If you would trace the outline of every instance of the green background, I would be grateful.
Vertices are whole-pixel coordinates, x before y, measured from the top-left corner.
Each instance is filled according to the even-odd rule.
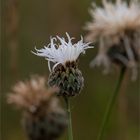
[[[8,6],[9,0],[3,0],[1,3],[2,18],[1,27],[1,91],[1,130],[1,140],[25,140],[26,138],[21,127],[20,120],[21,122],[21,113],[13,109],[13,106],[6,104],[6,97],[11,88],[17,81],[29,78],[29,76],[34,74],[45,75],[49,75],[47,61],[30,53],[35,47],[40,48],[49,43],[49,37],[57,35],[64,36],[66,32],[75,37],[77,42],[80,38],[80,34],[84,36],[87,33],[83,30],[85,23],[91,19],[87,10],[91,7],[91,0],[22,0],[18,1],[18,5],[17,18],[19,21],[16,27],[16,33],[8,36],[7,29],[10,24],[7,24],[8,20],[7,19],[9,13],[6,11],[12,11],[12,7]],[[119,73],[119,70],[113,69],[111,74],[107,75],[102,75],[102,68],[97,68],[91,69],[89,66],[90,61],[95,58],[98,48],[96,44],[94,49],[87,50],[86,55],[81,55],[79,65],[85,79],[85,87],[78,97],[73,98],[72,109],[73,126],[74,140],[95,140],[97,136],[105,109],[107,103],[115,87]],[[105,133],[104,140],[138,140],[139,138],[139,93],[139,79],[133,83],[130,79],[130,74],[128,73],[125,78],[122,88],[115,105]],[[16,50],[10,47],[10,40],[15,35],[15,40],[18,44]],[[61,140],[67,140],[66,134],[63,135]],[[14,56],[17,60],[12,61]],[[96,2],[100,5],[100,0]]]

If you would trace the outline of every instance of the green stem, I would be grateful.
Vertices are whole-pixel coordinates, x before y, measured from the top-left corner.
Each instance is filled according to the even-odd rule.
[[[111,97],[107,107],[106,110],[103,120],[101,127],[101,129],[97,138],[97,140],[102,140],[105,129],[106,126],[109,118],[111,114],[111,112],[117,98],[117,96],[119,92],[123,79],[123,78],[125,74],[125,68],[122,68],[120,74],[117,84],[117,85],[113,94],[112,97]]]
[[[71,112],[70,101],[70,99],[66,97],[65,99],[67,107],[68,121],[68,140],[73,140],[73,136],[72,127]]]

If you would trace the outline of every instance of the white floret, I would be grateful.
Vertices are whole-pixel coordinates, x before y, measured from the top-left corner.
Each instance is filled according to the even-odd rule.
[[[64,38],[60,38],[59,36],[51,38],[50,40],[50,44],[47,45],[47,48],[45,45],[43,49],[36,49],[35,47],[36,52],[31,52],[34,54],[38,56],[45,57],[46,60],[48,60],[48,66],[50,71],[51,71],[50,62],[52,62],[56,64],[53,66],[53,70],[58,64],[63,64],[63,65],[68,61],[73,62],[71,61],[76,61],[79,56],[81,53],[85,53],[85,50],[89,48],[93,48],[93,46],[89,46],[90,43],[85,43],[84,44],[83,39],[81,36],[81,40],[74,44],[72,44],[72,39],[74,39],[75,38],[70,38],[69,34],[67,33],[66,33],[68,40],[67,42]],[[59,41],[59,45],[56,45],[58,44],[54,41]]]

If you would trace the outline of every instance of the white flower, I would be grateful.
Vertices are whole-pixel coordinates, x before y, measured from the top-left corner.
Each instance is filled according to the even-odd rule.
[[[52,62],[56,64],[53,66],[53,70],[58,64],[60,64],[64,65],[67,61],[73,62],[71,61],[76,61],[79,56],[81,53],[85,53],[85,50],[89,48],[93,48],[93,46],[89,46],[90,43],[85,43],[84,44],[83,39],[81,36],[81,40],[74,44],[72,44],[72,39],[74,39],[75,38],[70,38],[69,34],[67,33],[66,33],[68,40],[67,42],[64,38],[60,38],[59,36],[51,38],[50,41],[50,43],[42,49],[36,49],[36,48],[34,49],[38,52],[31,52],[34,54],[38,56],[45,57],[46,60],[48,60],[48,66],[50,71],[51,71],[50,62]],[[58,45],[53,41],[59,41]]]
[[[103,0],[103,7],[96,7],[94,3],[93,2],[93,7],[90,11],[93,21],[88,23],[87,24],[85,28],[90,31],[90,33],[89,35],[88,33],[87,40],[98,39],[100,35],[101,37],[112,35],[116,36],[118,34],[123,34],[127,29],[132,30],[136,30],[140,28],[140,2],[139,4],[138,0],[131,0],[129,3],[129,5],[126,1],[120,0],[116,0],[116,4],[113,4],[113,3],[106,0]]]

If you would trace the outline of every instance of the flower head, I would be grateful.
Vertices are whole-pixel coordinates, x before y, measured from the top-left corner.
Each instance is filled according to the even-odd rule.
[[[57,138],[62,134],[65,129],[67,125],[67,118],[66,114],[60,105],[58,98],[54,97],[55,92],[58,92],[58,88],[54,88],[48,89],[46,88],[45,83],[46,80],[42,77],[34,76],[36,77],[32,77],[29,81],[21,82],[17,83],[13,88],[11,93],[8,96],[8,103],[10,104],[14,104],[20,109],[22,109],[23,113],[23,119],[22,123],[29,140],[42,140],[46,139],[53,140]]]
[[[46,82],[45,78],[37,76],[33,76],[30,80],[25,81],[21,81],[16,84],[12,89],[12,94],[11,92],[8,96],[8,103],[13,104],[15,104],[17,107],[32,113],[36,112],[40,106],[48,106],[48,104],[53,97],[55,92],[58,92],[58,88],[53,88],[47,89],[45,85],[46,83]]]
[[[72,39],[74,39],[75,38],[70,38],[69,34],[67,33],[66,33],[68,41],[67,41],[62,37],[61,39],[59,36],[51,38],[50,40],[50,44],[47,45],[49,46],[44,46],[44,48],[39,50],[35,48],[36,52],[37,50],[36,54],[34,51],[33,53],[38,56],[45,57],[46,61],[47,59],[49,64],[48,67],[49,65],[49,69],[51,72],[50,63],[51,62],[55,63],[54,68],[53,66],[53,71],[55,67],[59,64],[65,65],[66,62],[71,62],[76,61],[79,56],[81,53],[85,53],[85,50],[89,48],[93,48],[93,47],[88,45],[91,43],[85,43],[84,44],[83,39],[81,36],[81,40],[74,44],[72,43]],[[59,41],[59,44],[55,43],[55,41]]]
[[[59,87],[60,91],[58,94],[58,95],[67,96],[74,96],[80,93],[80,92],[83,87],[84,83],[84,79],[81,72],[78,68],[77,61],[78,58],[81,53],[85,53],[85,50],[89,48],[93,48],[93,47],[88,45],[91,43],[85,43],[84,44],[83,39],[81,36],[81,40],[74,44],[72,42],[72,38],[66,33],[68,40],[67,42],[64,38],[60,38],[59,36],[52,38],[51,39],[51,43],[46,47],[43,48],[45,49],[39,49],[41,50],[36,49],[37,53],[32,52],[34,53],[34,54],[39,56],[44,57],[48,60],[49,64],[50,74],[48,80],[48,84],[50,87],[55,86]],[[56,63],[54,64],[52,71],[50,67],[50,62]],[[58,44],[53,41],[59,41],[59,43]]]
[[[96,7],[94,4],[94,9],[91,10],[90,13],[93,19],[93,21],[89,23],[87,23],[86,28],[89,32],[86,37],[86,40],[91,41],[99,42],[99,52],[97,56],[93,62],[92,60],[91,66],[103,64],[108,72],[109,68],[110,69],[111,62],[116,62],[114,63],[120,64],[131,69],[132,73],[133,79],[136,78],[137,72],[137,64],[138,60],[140,57],[140,40],[139,42],[140,34],[140,3],[136,0],[131,0],[130,3],[125,2],[121,0],[116,0],[116,3],[114,4],[105,0],[103,0],[103,7]]]

